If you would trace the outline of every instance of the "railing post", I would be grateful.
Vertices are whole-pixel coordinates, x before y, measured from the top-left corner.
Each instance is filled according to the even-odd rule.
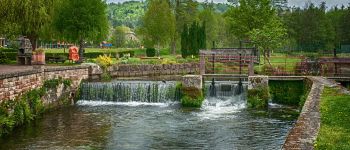
[[[215,54],[212,54],[212,62],[213,60],[212,64],[213,74],[215,74]]]
[[[200,55],[200,75],[204,75],[205,73],[205,54],[201,52]]]

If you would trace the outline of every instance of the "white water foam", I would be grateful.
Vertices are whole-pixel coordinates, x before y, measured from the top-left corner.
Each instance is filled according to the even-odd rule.
[[[208,119],[227,118],[233,118],[235,117],[235,113],[242,111],[241,110],[246,108],[246,102],[245,100],[241,100],[241,97],[239,96],[235,97],[234,97],[224,100],[215,98],[211,99],[210,98],[205,100],[201,108],[202,111],[200,113],[196,114],[203,119]]]
[[[82,106],[109,106],[113,105],[120,106],[128,106],[132,107],[143,106],[153,106],[164,107],[168,107],[168,106],[176,104],[175,102],[169,103],[157,103],[139,102],[117,102],[99,101],[95,101],[81,100],[77,102],[77,105]]]

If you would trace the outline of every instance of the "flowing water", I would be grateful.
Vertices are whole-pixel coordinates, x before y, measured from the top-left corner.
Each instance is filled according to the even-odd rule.
[[[217,97],[207,97],[201,109],[191,109],[181,108],[178,100],[174,82],[115,82],[111,83],[87,83],[83,86],[82,99],[74,106],[46,113],[43,117],[32,124],[22,128],[16,129],[14,133],[0,140],[0,149],[115,149],[119,150],[126,149],[242,149],[280,149],[296,117],[284,111],[289,108],[278,105],[272,105],[268,111],[253,111],[246,109],[245,90],[239,95],[235,95],[236,84],[222,83],[216,83]],[[247,89],[245,84],[242,89]],[[211,85],[207,82],[206,86]]]

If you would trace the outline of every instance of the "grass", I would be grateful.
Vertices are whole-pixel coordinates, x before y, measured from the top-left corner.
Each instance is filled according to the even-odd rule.
[[[322,95],[321,104],[321,128],[314,148],[321,150],[326,149],[342,150],[346,150],[350,149],[350,95],[346,95],[339,93],[339,89],[329,88],[325,88],[325,89]]]

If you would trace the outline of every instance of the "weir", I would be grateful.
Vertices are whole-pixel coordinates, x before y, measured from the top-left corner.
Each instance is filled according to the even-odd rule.
[[[164,103],[168,102],[179,101],[180,97],[179,92],[176,88],[176,82],[168,81],[167,82],[161,81],[114,81],[109,83],[95,82],[91,82],[83,83],[81,89],[82,89],[81,98],[82,100],[93,101],[102,101],[125,102],[137,102],[158,103]]]

